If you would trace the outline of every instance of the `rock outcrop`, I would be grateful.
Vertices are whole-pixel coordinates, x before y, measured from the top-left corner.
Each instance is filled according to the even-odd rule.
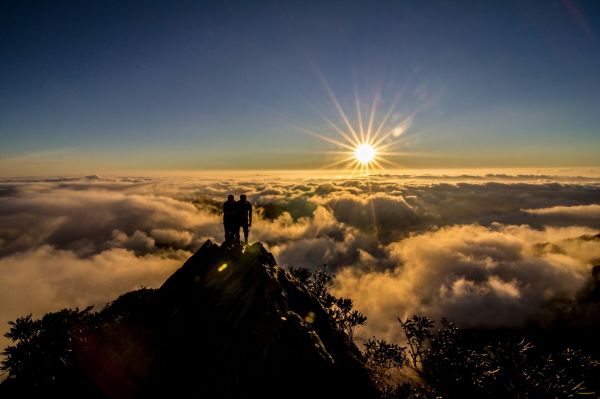
[[[277,265],[272,255],[259,242],[243,248],[219,246],[208,241],[157,290],[140,290],[122,296],[98,315],[106,321],[78,336],[73,348],[77,368],[88,382],[84,385],[99,394],[92,396],[121,398],[136,397],[264,398],[349,397],[369,398],[378,396],[358,357],[358,349],[340,332],[315,297],[310,294],[305,286]]]

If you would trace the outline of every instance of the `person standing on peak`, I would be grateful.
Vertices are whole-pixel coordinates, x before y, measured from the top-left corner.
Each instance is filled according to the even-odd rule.
[[[240,200],[236,202],[238,222],[239,224],[237,230],[237,236],[240,236],[239,232],[239,228],[243,228],[244,238],[244,243],[247,244],[248,240],[249,229],[252,223],[252,205],[246,200],[246,195],[240,195]]]
[[[234,242],[237,233],[239,238],[238,216],[237,213],[237,206],[233,195],[228,195],[227,201],[223,203],[223,221],[225,233],[225,242]]]

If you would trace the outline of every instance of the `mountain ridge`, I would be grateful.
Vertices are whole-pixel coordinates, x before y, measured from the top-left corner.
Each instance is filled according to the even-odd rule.
[[[336,325],[318,301],[302,283],[278,265],[273,257],[260,242],[246,246],[218,245],[209,240],[156,290],[144,289],[124,294],[99,313],[92,329],[82,325],[74,335],[71,367],[52,384],[41,390],[66,397],[75,396],[125,398],[193,395],[212,398],[340,396],[378,397],[377,392],[360,360],[360,351]],[[35,393],[37,389],[21,386],[13,391]]]

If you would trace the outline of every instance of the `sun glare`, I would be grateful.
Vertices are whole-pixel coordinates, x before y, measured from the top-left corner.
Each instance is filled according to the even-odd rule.
[[[354,156],[359,163],[363,165],[367,165],[372,162],[375,158],[376,154],[376,149],[372,146],[368,144],[364,143],[357,146],[354,152]]]
[[[370,110],[363,109],[364,105],[360,100],[355,88],[355,114],[353,119],[345,111],[326,81],[322,79],[323,84],[339,116],[339,121],[335,122],[320,112],[318,107],[313,107],[326,123],[328,128],[315,130],[295,125],[298,130],[318,138],[337,148],[323,151],[331,155],[336,160],[321,169],[340,168],[359,174],[369,174],[378,170],[383,171],[387,165],[393,168],[402,168],[403,166],[391,160],[403,156],[414,156],[414,153],[393,151],[399,146],[407,142],[407,138],[403,137],[406,130],[410,128],[414,116],[426,103],[420,105],[413,109],[402,112],[397,112],[396,107],[402,92],[398,94],[385,113],[379,113],[377,109],[379,97],[374,96],[370,106]]]

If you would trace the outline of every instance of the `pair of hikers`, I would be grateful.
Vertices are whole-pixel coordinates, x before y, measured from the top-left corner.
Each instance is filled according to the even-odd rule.
[[[244,237],[244,243],[247,244],[248,240],[249,229],[252,223],[252,205],[246,200],[246,195],[242,194],[240,197],[239,201],[236,202],[233,195],[228,195],[228,199],[223,205],[223,222],[225,230],[225,241],[239,244],[240,234],[240,227],[243,231]]]

